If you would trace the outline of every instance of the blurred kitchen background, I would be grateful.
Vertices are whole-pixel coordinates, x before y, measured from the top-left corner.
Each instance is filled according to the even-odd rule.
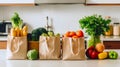
[[[49,23],[53,22],[53,28],[54,32],[63,34],[67,31],[71,30],[75,31],[79,29],[80,29],[79,22],[79,21],[82,17],[90,15],[97,14],[103,15],[103,17],[107,16],[111,16],[112,22],[110,23],[119,22],[120,22],[120,6],[86,6],[82,4],[69,4],[71,5],[67,4],[62,4],[57,5],[47,5],[31,6],[0,6],[0,21],[4,20],[6,21],[10,21],[11,16],[15,13],[13,12],[18,12],[20,16],[23,20],[25,23],[29,25],[29,32],[30,32],[34,29],[40,27],[45,27],[47,21],[46,18],[48,15],[49,19],[53,19],[51,20],[53,21],[49,20]]]

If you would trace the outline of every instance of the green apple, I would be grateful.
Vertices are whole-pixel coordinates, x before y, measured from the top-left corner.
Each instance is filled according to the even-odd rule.
[[[108,53],[110,59],[117,59],[118,57],[118,53],[115,51],[109,51],[109,55]]]
[[[60,33],[58,33],[54,36],[59,37],[60,37]]]
[[[54,36],[54,32],[52,31],[48,31],[48,35],[50,36]]]
[[[45,33],[42,33],[41,37],[42,36],[49,36]]]

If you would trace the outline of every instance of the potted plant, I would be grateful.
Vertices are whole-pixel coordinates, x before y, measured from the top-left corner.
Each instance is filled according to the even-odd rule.
[[[108,17],[108,19],[104,18],[100,15],[94,14],[96,15],[86,16],[79,20],[79,23],[82,29],[85,29],[85,31],[90,37],[90,39],[88,41],[88,47],[93,46],[97,45],[95,44],[101,42],[100,37],[101,34],[105,34],[103,33],[109,30],[109,25],[111,21]]]

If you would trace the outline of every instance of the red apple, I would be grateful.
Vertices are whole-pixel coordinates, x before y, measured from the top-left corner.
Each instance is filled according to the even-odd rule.
[[[89,47],[86,51],[86,56],[91,59],[97,59],[98,57],[99,52],[96,51],[94,46]]]
[[[93,51],[94,50],[87,50],[86,52],[86,56],[89,58],[91,58],[90,54],[91,55]]]
[[[93,46],[91,46],[87,49],[90,50],[94,50],[96,48]]]
[[[91,59],[97,59],[98,57],[99,51],[98,53],[95,49],[91,54],[90,57],[91,55]]]
[[[89,58],[91,58],[91,55],[94,50],[94,46],[89,47],[86,51],[86,56]]]

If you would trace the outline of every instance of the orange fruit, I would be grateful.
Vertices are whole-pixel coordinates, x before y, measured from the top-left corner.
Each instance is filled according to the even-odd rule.
[[[76,35],[75,35],[73,36],[71,37],[73,38],[80,38]]]
[[[70,37],[66,34],[64,34],[63,37]]]
[[[84,32],[83,34],[82,30],[78,30],[77,32],[76,30],[76,35],[79,37],[83,37],[84,36]]]
[[[70,37],[70,31],[67,31],[64,35],[64,37]]]
[[[97,43],[95,47],[95,49],[99,52],[103,52],[105,48],[104,44],[100,43]]]
[[[75,36],[77,34],[73,31],[71,31],[69,35],[71,36],[69,37]]]

